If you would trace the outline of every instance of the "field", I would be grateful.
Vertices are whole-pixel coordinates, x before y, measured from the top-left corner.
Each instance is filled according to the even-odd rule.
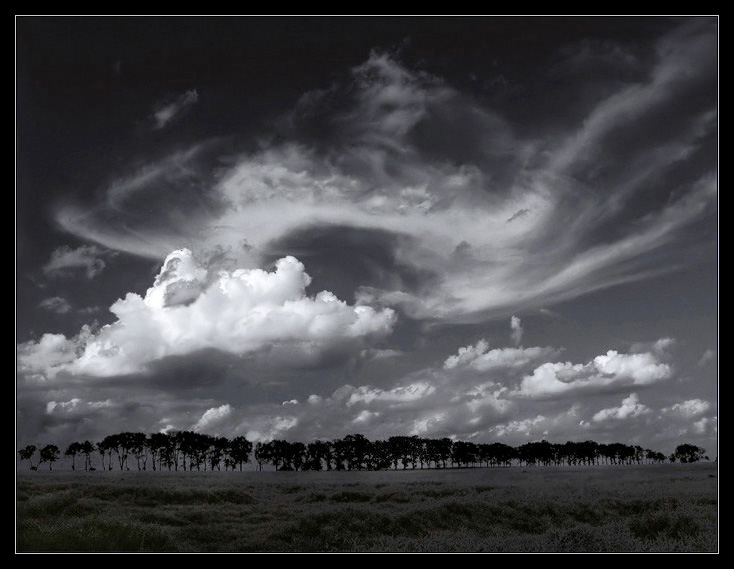
[[[718,552],[718,466],[714,463],[628,466],[495,468],[372,472],[241,472],[19,472],[17,476],[17,552]]]

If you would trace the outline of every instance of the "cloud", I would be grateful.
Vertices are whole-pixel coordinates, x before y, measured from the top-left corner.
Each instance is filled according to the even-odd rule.
[[[208,409],[201,417],[191,428],[193,431],[200,432],[209,432],[219,424],[231,414],[233,410],[232,406],[228,404],[225,404],[218,407]]]
[[[61,372],[104,377],[143,372],[153,362],[172,356],[181,356],[208,348],[238,355],[245,355],[282,346],[308,357],[316,357],[328,349],[352,343],[359,347],[363,339],[390,334],[396,316],[391,309],[377,310],[369,306],[351,306],[326,290],[309,297],[305,291],[311,280],[303,265],[292,256],[278,260],[273,272],[256,269],[212,272],[203,267],[188,250],[177,250],[168,256],[153,284],[144,297],[130,292],[109,308],[118,319],[92,335],[89,329],[75,339],[66,339],[63,335],[46,334],[37,342],[28,342],[19,346],[19,369],[52,377]]]
[[[633,393],[628,397],[624,399],[619,407],[604,409],[596,413],[593,417],[593,421],[598,422],[602,422],[612,420],[623,420],[632,418],[651,413],[650,408],[640,403],[637,393]]]
[[[698,367],[705,367],[716,359],[716,352],[712,349],[707,349],[702,355],[698,362]]]
[[[546,362],[537,367],[532,374],[524,377],[519,387],[513,394],[519,397],[540,398],[562,396],[572,392],[584,390],[597,390],[605,388],[620,388],[631,385],[646,386],[668,379],[672,374],[671,365],[660,362],[654,353],[621,354],[614,350],[609,350],[606,354],[600,355],[587,364],[573,364],[569,362]]]
[[[652,68],[640,75],[637,59],[615,58],[615,66],[633,65],[638,82],[627,81],[602,90],[583,118],[546,133],[538,129],[521,139],[515,124],[434,76],[407,68],[385,53],[375,53],[353,70],[348,83],[304,95],[280,127],[279,136],[263,141],[259,149],[220,161],[222,150],[192,145],[183,163],[169,156],[121,178],[109,187],[102,204],[62,208],[56,217],[65,230],[110,247],[157,259],[181,245],[201,254],[221,248],[232,252],[239,266],[263,266],[287,242],[316,227],[328,232],[338,227],[393,236],[384,247],[391,266],[376,266],[372,281],[360,283],[359,302],[396,306],[413,318],[447,322],[476,322],[550,305],[601,289],[677,269],[670,256],[705,245],[690,237],[698,224],[715,218],[717,183],[715,168],[702,166],[696,151],[716,136],[716,28],[705,23],[686,23],[658,41]],[[124,193],[124,208],[113,196],[132,184],[137,190]],[[642,120],[651,127],[644,132],[668,134],[640,136]],[[689,167],[685,177],[674,175],[683,166]],[[703,89],[713,80],[712,93]]]
[[[693,423],[691,431],[695,434],[700,435],[708,434],[715,435],[718,431],[718,425],[717,416],[711,417],[705,417]]]
[[[72,307],[69,302],[65,299],[57,296],[58,297],[53,297],[47,298],[41,301],[38,306],[43,309],[52,312],[59,314],[63,314],[67,313],[71,311]]]
[[[511,336],[513,342],[516,346],[520,345],[522,339],[523,331],[520,318],[513,315],[511,318],[510,325],[512,331]]]
[[[68,246],[62,246],[53,251],[49,260],[42,269],[45,274],[50,277],[60,277],[71,276],[78,271],[83,271],[86,276],[90,280],[100,274],[106,266],[103,257],[108,257],[111,253],[100,248],[94,245],[86,245],[73,249]]]
[[[481,339],[473,346],[461,347],[456,355],[449,356],[444,363],[444,369],[464,368],[468,367],[478,371],[486,371],[503,368],[507,369],[514,368],[518,369],[524,367],[533,362],[556,353],[556,349],[545,347],[513,348],[500,348],[489,350],[489,344],[485,339]]]
[[[652,405],[657,396],[669,396],[668,386],[651,379],[672,374],[672,368],[663,368],[653,351],[637,354],[620,354],[610,351],[584,365],[554,361],[560,350],[534,347],[489,349],[486,340],[454,352],[472,356],[452,366],[439,365],[404,374],[396,379],[386,377],[381,384],[367,383],[317,388],[302,382],[275,384],[243,384],[238,376],[220,378],[217,392],[228,393],[227,402],[196,398],[203,384],[196,383],[188,390],[177,371],[174,385],[153,381],[141,381],[139,376],[119,377],[96,381],[59,372],[53,381],[33,378],[27,370],[19,375],[19,423],[48,439],[61,440],[95,439],[102,424],[105,434],[134,428],[149,432],[189,429],[231,437],[243,434],[255,442],[282,438],[295,441],[329,440],[360,432],[372,440],[400,434],[437,438],[445,436],[480,442],[499,441],[514,445],[544,438],[553,442],[592,439],[601,442],[621,441],[670,452],[682,438],[707,447],[716,428],[716,416],[709,416],[713,405],[704,399],[683,399],[663,407]],[[92,332],[85,338],[44,337],[41,342],[51,366],[57,357],[62,368],[81,354]],[[534,392],[529,396],[519,397],[524,381],[548,366],[558,370],[556,379],[570,382],[572,388],[560,393]],[[32,426],[22,419],[32,409],[46,409]],[[628,388],[639,385],[646,388],[646,403],[641,403],[638,393]],[[275,402],[265,394],[272,389],[279,391]],[[196,274],[195,263],[187,274]],[[178,308],[192,306],[185,303],[174,305]],[[524,375],[530,365],[536,370]],[[172,272],[162,280],[174,277]]]
[[[168,125],[173,120],[178,118],[198,101],[199,96],[197,90],[193,89],[186,92],[180,95],[172,102],[162,105],[154,112],[153,117],[156,129],[161,129]]]
[[[709,402],[697,398],[695,399],[687,400],[680,403],[673,404],[671,407],[661,409],[661,412],[665,415],[675,415],[687,419],[695,418],[707,413],[711,406]]]

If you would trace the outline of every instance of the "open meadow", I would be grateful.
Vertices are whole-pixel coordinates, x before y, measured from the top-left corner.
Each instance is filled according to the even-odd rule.
[[[490,468],[362,472],[350,471],[314,472],[120,472],[20,471],[17,476],[17,552],[718,552],[718,468],[716,463],[655,465]]]

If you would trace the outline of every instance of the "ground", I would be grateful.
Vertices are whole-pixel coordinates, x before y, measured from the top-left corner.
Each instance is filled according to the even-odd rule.
[[[19,471],[17,475],[17,552],[409,552],[718,552],[718,464],[708,462],[695,464],[608,466],[490,468],[372,472],[121,472]]]

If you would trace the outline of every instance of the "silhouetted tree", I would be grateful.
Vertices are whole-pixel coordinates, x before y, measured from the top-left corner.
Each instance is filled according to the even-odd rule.
[[[113,449],[112,444],[113,436],[106,436],[103,440],[97,443],[97,449],[100,455],[102,464],[102,470],[105,470],[105,457],[107,454],[108,460],[108,464],[107,469],[112,471],[112,455]]]
[[[92,465],[91,456],[94,451],[94,446],[89,440],[85,440],[80,446],[80,451],[85,457],[85,461],[84,466],[85,470],[94,470],[94,467]]]
[[[52,470],[52,463],[59,459],[60,452],[59,448],[53,444],[49,444],[40,449],[40,461],[39,465],[44,462],[49,462],[49,470]]]
[[[35,445],[28,445],[22,449],[18,451],[20,456],[21,460],[29,460],[29,466],[31,470],[36,470],[38,465],[33,465],[33,458],[36,452],[37,448]]]
[[[73,442],[69,444],[65,452],[64,451],[65,456],[70,456],[72,460],[71,469],[75,471],[75,461],[76,457],[81,451],[81,444],[78,442]]]
[[[255,445],[253,453],[254,458],[258,465],[258,470],[262,472],[263,465],[268,463],[270,460],[270,446],[266,444],[258,441]]]
[[[697,462],[704,458],[705,453],[705,449],[692,444],[685,443],[677,446],[672,456],[682,463],[688,463]]]
[[[231,442],[229,448],[229,455],[233,462],[233,464],[239,465],[239,469],[241,472],[243,463],[249,462],[253,446],[253,443],[244,436],[236,436]]]

